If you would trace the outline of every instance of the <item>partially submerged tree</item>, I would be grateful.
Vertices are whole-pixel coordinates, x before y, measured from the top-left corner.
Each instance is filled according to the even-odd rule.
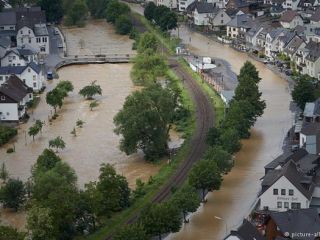
[[[16,212],[20,206],[24,203],[25,199],[25,190],[24,185],[22,181],[18,179],[9,179],[7,183],[3,186],[1,187],[0,192],[0,201],[6,209],[7,208],[13,208]]]
[[[62,149],[60,150],[64,149],[66,145],[61,136],[59,136],[49,141],[49,147],[52,148],[56,148],[56,152],[58,152],[58,149]]]
[[[63,90],[56,88],[51,91],[47,93],[46,98],[46,100],[47,104],[51,105],[54,109],[54,113],[56,113],[57,106],[61,108],[63,104],[63,100],[65,96],[65,92]]]
[[[89,105],[91,111],[93,111],[93,109],[97,107],[99,105],[98,101],[94,100],[96,101],[92,101]]]
[[[34,142],[34,138],[38,133],[39,135],[40,130],[39,126],[36,124],[32,126],[28,129],[28,135],[31,136],[32,136]]]
[[[79,94],[83,96],[84,98],[89,99],[93,99],[93,96],[98,95],[102,95],[102,89],[99,84],[98,86],[96,83],[96,81],[93,81],[90,85],[86,86],[79,91]]]

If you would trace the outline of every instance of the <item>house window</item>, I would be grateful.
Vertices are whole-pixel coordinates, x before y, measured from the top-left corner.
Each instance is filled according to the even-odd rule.
[[[224,22],[224,20],[221,20],[221,24],[225,23]]]
[[[301,203],[297,203],[293,202],[291,204],[291,209],[300,209],[301,207]]]
[[[30,92],[29,97],[30,98],[32,98],[32,94]]]
[[[28,33],[31,34],[31,31],[29,29]]]
[[[23,82],[26,83],[26,79],[23,79]]]
[[[289,195],[292,196],[294,195],[294,190],[293,189],[289,189]]]
[[[29,43],[31,43],[31,38],[29,38]]]
[[[31,71],[31,69],[29,67],[28,70],[29,74]]]
[[[36,76],[34,74],[33,76],[33,81],[37,80],[36,79]]]
[[[45,52],[45,47],[41,47],[40,51],[43,52]]]
[[[23,30],[21,30],[20,33],[23,34]]]
[[[16,56],[12,56],[12,59],[15,60],[16,58]]]
[[[9,112],[6,113],[8,117],[10,114]]]
[[[14,28],[15,27],[10,27],[10,30],[13,30]]]
[[[39,37],[37,37],[36,40],[37,43],[40,43],[41,42],[41,38]]]
[[[0,76],[0,81],[3,81],[3,76]]]
[[[5,96],[1,96],[1,101],[4,101],[5,100]]]
[[[277,208],[282,208],[282,202],[277,202]]]
[[[5,79],[8,80],[9,78],[9,76],[5,76]]]
[[[289,202],[284,202],[284,208],[288,209],[289,207]]]
[[[47,38],[45,37],[43,37],[42,40],[43,42],[47,42]]]
[[[273,195],[278,195],[278,189],[273,189]]]
[[[33,85],[34,88],[38,87],[37,86],[36,82],[34,82]]]
[[[281,189],[281,195],[286,195],[286,189]]]

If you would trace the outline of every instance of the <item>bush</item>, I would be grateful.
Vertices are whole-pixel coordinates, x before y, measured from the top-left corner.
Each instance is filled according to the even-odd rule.
[[[12,148],[8,148],[6,152],[9,154],[14,152],[14,149]]]
[[[125,35],[130,33],[132,28],[132,23],[129,17],[125,15],[122,15],[117,18],[115,24],[117,34],[118,33],[122,35]]]
[[[7,143],[7,142],[15,136],[17,135],[17,129],[10,127],[0,126],[0,146]]]

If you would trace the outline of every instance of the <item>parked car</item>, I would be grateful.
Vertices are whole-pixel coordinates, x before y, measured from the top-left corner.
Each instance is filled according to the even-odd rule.
[[[56,27],[54,30],[54,33],[55,35],[59,35],[59,31]]]
[[[47,74],[47,80],[52,80],[53,78],[53,73],[50,71],[48,71]]]

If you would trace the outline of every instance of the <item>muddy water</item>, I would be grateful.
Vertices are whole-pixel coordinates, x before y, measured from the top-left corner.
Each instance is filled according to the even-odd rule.
[[[135,52],[132,50],[132,46],[133,40],[128,39],[128,36],[115,34],[115,30],[113,26],[109,24],[104,20],[90,20],[84,28],[64,28],[63,31],[66,37],[67,43],[67,51],[69,55],[81,55],[104,54],[131,54]]]
[[[180,30],[180,36],[189,46],[191,52],[200,55],[218,57],[228,61],[233,69],[237,74],[245,61],[249,60],[253,62],[259,71],[262,78],[260,85],[260,89],[262,92],[262,98],[266,100],[267,107],[263,116],[259,118],[253,129],[251,138],[242,142],[243,146],[241,150],[235,157],[235,166],[229,174],[224,177],[224,181],[219,191],[208,194],[208,202],[195,213],[191,217],[190,223],[184,226],[179,233],[170,235],[168,238],[174,240],[220,240],[225,236],[226,232],[236,228],[248,213],[256,198],[260,184],[259,180],[264,174],[264,165],[270,161],[281,152],[283,139],[292,122],[293,117],[289,109],[290,100],[291,100],[287,82],[280,78],[262,64],[248,58],[244,53],[240,53],[228,47],[215,42],[199,34],[191,32],[183,26]]]

